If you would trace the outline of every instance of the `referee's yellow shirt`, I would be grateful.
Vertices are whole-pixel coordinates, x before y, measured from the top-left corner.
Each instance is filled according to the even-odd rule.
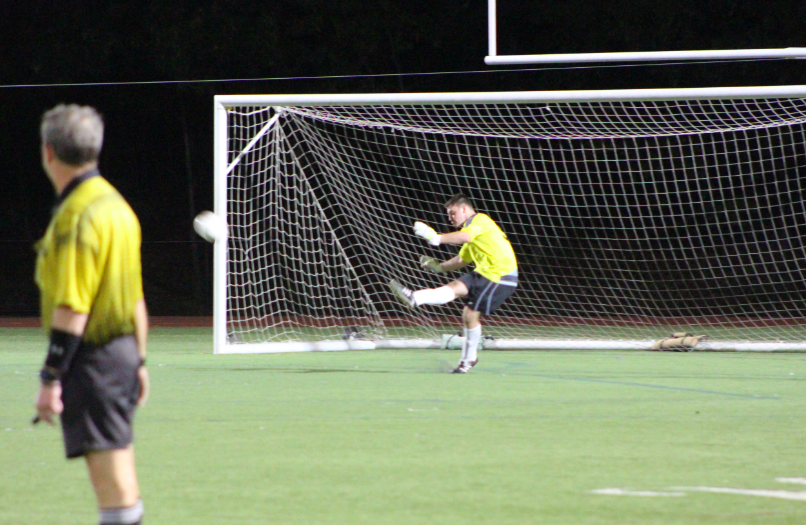
[[[489,216],[483,213],[477,213],[466,221],[460,231],[467,232],[470,236],[471,240],[463,245],[459,253],[463,261],[475,263],[475,271],[491,281],[498,283],[502,277],[517,271],[517,261],[512,247],[505,234]]]
[[[103,344],[121,335],[133,333],[135,329],[135,304],[143,298],[141,260],[141,231],[137,217],[123,197],[99,174],[82,181],[65,196],[53,216],[44,236],[37,244],[36,281],[41,293],[41,309],[43,328],[50,330],[54,308],[65,305],[77,313],[90,314],[82,340],[91,344]]]

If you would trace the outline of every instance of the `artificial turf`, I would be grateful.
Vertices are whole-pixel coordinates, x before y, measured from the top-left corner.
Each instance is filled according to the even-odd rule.
[[[404,350],[258,355],[212,355],[211,332],[206,329],[154,329],[150,339],[151,400],[137,415],[135,428],[138,471],[149,525],[262,524],[757,524],[806,523],[806,459],[806,371],[804,354],[686,353],[570,351],[487,351],[470,375],[447,374],[458,358],[458,351]],[[0,524],[85,524],[98,522],[84,463],[64,460],[59,430],[29,423],[46,341],[39,330],[0,328]],[[768,494],[706,492],[704,488],[768,490]]]

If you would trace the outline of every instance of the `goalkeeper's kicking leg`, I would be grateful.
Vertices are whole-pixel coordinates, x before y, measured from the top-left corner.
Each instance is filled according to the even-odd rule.
[[[412,308],[430,304],[445,304],[457,298],[465,298],[466,305],[463,310],[463,319],[465,339],[459,363],[453,373],[466,373],[478,363],[478,348],[482,332],[480,319],[482,315],[491,315],[517,288],[517,272],[504,277],[497,283],[490,280],[474,271],[467,274],[443,287],[413,291],[404,287],[394,279],[389,285],[397,297],[408,306]]]
[[[393,292],[402,303],[411,308],[424,305],[439,305],[448,303],[459,297],[463,297],[467,295],[467,288],[459,281],[454,281],[448,285],[432,289],[423,289],[414,291],[401,285],[396,279],[390,282],[390,287]],[[464,290],[463,294],[461,288],[458,294],[454,287],[457,282]]]
[[[438,305],[448,303],[457,298],[468,296],[468,289],[466,285],[461,279],[452,282],[445,286],[432,289],[425,289],[414,291],[401,285],[398,281],[393,279],[389,282],[392,291],[402,303],[411,308],[428,304]],[[462,268],[468,265],[458,256],[441,264],[432,258],[423,255],[420,259],[420,264],[423,269],[439,274],[445,274],[450,271]]]
[[[462,280],[457,280],[438,288],[413,291],[404,287],[396,280],[392,280],[389,285],[400,301],[412,308],[424,305],[439,305],[448,303],[457,298],[462,298],[468,296],[468,288]],[[466,305],[463,310],[464,334],[464,339],[461,357],[459,363],[452,373],[467,373],[478,361],[477,349],[481,336],[480,312],[474,310]]]
[[[457,298],[466,298],[469,293],[466,283],[461,279],[452,282],[445,286],[437,288],[412,291],[404,287],[394,280],[390,284],[393,291],[402,302],[413,308],[419,306],[430,304],[434,305],[445,304]],[[478,363],[478,347],[482,332],[480,320],[481,312],[475,310],[467,304],[463,310],[464,339],[460,361],[452,373],[467,373]]]

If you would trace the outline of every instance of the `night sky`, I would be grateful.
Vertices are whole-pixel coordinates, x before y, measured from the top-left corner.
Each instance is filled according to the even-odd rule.
[[[209,315],[211,311],[211,247],[192,233],[192,216],[212,206],[212,114],[214,95],[244,93],[324,93],[552,90],[806,84],[806,61],[774,60],[677,65],[489,67],[482,62],[487,52],[487,1],[449,2],[402,0],[196,1],[176,0],[169,2],[140,1],[3,2],[0,8],[0,263],[0,316],[37,316],[38,298],[33,279],[33,243],[43,234],[55,196],[39,165],[38,123],[42,112],[60,102],[91,104],[103,112],[107,130],[100,170],[129,200],[142,222],[145,290],[152,315]],[[498,54],[806,47],[806,5],[803,1],[749,2],[718,0],[545,1],[498,0],[499,24]]]

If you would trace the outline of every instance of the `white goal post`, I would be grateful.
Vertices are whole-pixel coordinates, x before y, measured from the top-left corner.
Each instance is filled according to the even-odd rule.
[[[444,260],[456,254],[456,247],[430,247],[412,234],[412,223],[419,219],[448,232],[443,204],[454,193],[465,193],[508,234],[519,260],[520,287],[495,315],[484,320],[484,348],[645,349],[675,331],[707,336],[696,349],[778,351],[806,351],[806,86],[760,87],[532,92],[301,95],[228,95],[215,97],[215,213],[227,220],[230,236],[214,245],[214,352],[223,353],[455,347],[461,322],[461,304],[409,309],[396,302],[386,286],[393,277],[413,288],[441,286],[457,276],[428,275],[417,263],[422,253]]]

